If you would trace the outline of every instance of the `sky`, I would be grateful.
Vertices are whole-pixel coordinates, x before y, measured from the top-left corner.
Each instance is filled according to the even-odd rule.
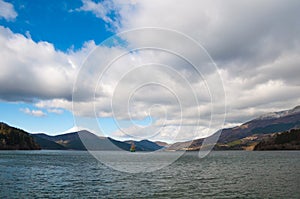
[[[221,128],[232,127],[269,112],[290,109],[300,104],[300,20],[300,2],[296,0],[283,1],[279,0],[230,0],[226,1],[192,0],[185,1],[159,0],[128,1],[56,0],[50,1],[0,0],[0,121],[4,122],[32,133],[45,133],[52,135],[84,129],[100,135],[109,136],[122,140],[131,139],[146,139],[173,142],[208,136]]]

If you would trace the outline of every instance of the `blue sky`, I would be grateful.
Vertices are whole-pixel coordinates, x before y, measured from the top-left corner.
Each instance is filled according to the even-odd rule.
[[[61,51],[66,53],[70,51],[78,51],[83,47],[85,42],[92,41],[97,45],[114,34],[109,27],[108,23],[90,12],[80,12],[76,10],[82,6],[83,2],[79,0],[66,1],[60,0],[47,1],[47,0],[34,1],[20,0],[5,1],[12,4],[18,16],[12,20],[8,20],[4,18],[0,18],[0,25],[9,29],[15,34],[21,34],[37,43],[40,42],[47,42],[53,45],[56,51]],[[37,99],[31,102],[21,101],[16,101],[12,102],[4,101],[0,102],[0,109],[2,113],[0,116],[0,120],[13,126],[21,128],[32,133],[45,133],[53,135],[68,131],[75,125],[72,112],[65,109],[58,109],[59,113],[49,111],[48,109],[38,108],[43,114],[35,114],[34,111],[38,110],[34,103]],[[113,118],[109,117],[99,118],[102,130],[108,135],[118,129],[118,125]],[[145,125],[149,124],[149,117],[144,120],[133,121],[140,125]],[[119,125],[125,127],[129,127],[129,121],[123,120]],[[96,127],[92,126],[90,130],[95,131]],[[89,118],[83,120],[89,124]]]
[[[7,20],[4,18],[0,18],[0,25],[8,28],[15,33],[19,33],[31,39],[36,42],[45,41],[53,44],[56,50],[66,52],[70,49],[77,50],[81,48],[85,42],[93,40],[97,45],[113,34],[107,27],[107,23],[97,17],[91,13],[74,11],[83,5],[80,0],[65,1],[59,0],[48,1],[46,0],[33,1],[19,0],[7,1],[12,4],[18,15],[14,20]],[[32,103],[20,102],[12,102],[2,101],[0,104],[1,115],[0,113],[0,120],[9,124],[23,129],[29,132],[37,133],[42,132],[54,135],[66,131],[74,126],[73,114],[67,110],[61,110],[60,114],[48,112],[43,116],[36,116],[32,114],[26,114],[21,110],[27,108],[34,111],[36,108]],[[106,132],[112,132],[118,128],[114,125],[114,120],[110,118],[102,118],[101,121],[105,124],[103,127]]]
[[[82,2],[78,0],[67,1],[57,0],[50,1],[44,0],[35,1],[21,0],[15,1],[6,1],[13,4],[15,9],[18,14],[17,18],[12,21],[8,21],[2,18],[1,21],[1,25],[8,27],[15,33],[20,33],[24,35],[29,33],[32,39],[37,42],[40,41],[46,41],[53,44],[57,50],[65,51],[71,48],[77,49],[82,47],[84,42],[91,40],[98,44],[113,34],[111,31],[107,31],[106,23],[91,13],[85,12],[76,12],[75,10],[81,6],[82,6]]]
[[[92,0],[37,0],[0,0],[0,120],[34,133],[44,132],[52,135],[74,129],[75,121],[73,117],[83,119],[81,127],[119,139],[128,139],[134,137],[166,141],[183,141],[207,136],[224,127],[233,127],[266,113],[290,109],[300,104],[299,62],[300,38],[300,1],[241,1],[237,0],[219,1],[178,0],[175,4],[173,0],[131,0],[127,1],[117,0],[96,1]],[[99,71],[103,72],[108,63],[123,54],[127,55],[115,61],[101,77]],[[192,60],[192,66],[183,61],[180,56]],[[78,99],[74,100],[73,90],[79,90]],[[102,130],[93,121],[96,112],[96,121],[101,124]],[[127,103],[129,98],[133,96],[132,104]],[[113,108],[112,103],[114,96],[117,96]]]

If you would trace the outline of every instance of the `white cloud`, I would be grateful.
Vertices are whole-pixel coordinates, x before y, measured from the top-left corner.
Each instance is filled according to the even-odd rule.
[[[53,109],[48,109],[46,110],[50,113],[61,114],[64,112],[62,109],[55,109],[51,108]]]
[[[1,73],[0,76],[0,92],[2,100],[17,101],[30,101],[35,98],[42,99],[46,99],[61,98],[71,100],[72,93],[72,89],[74,78],[83,58],[93,47],[95,43],[91,42],[87,43],[81,50],[75,52],[71,51],[64,53],[56,50],[52,44],[47,42],[34,42],[31,38],[27,38],[20,34],[13,33],[10,29],[0,26],[0,47],[1,51],[0,56],[1,61],[0,66]]]
[[[109,15],[113,15],[112,11],[113,12],[114,12],[116,8],[112,2],[108,0],[105,0],[97,3],[91,0],[82,0],[83,5],[79,8],[74,11],[76,11],[83,12],[81,11],[88,12],[92,12],[96,17],[100,18],[104,21],[112,26],[112,28],[114,28],[118,26],[117,23],[113,17]]]
[[[3,18],[7,20],[7,21],[11,21],[15,19],[18,15],[14,8],[13,4],[6,2],[2,0],[0,0],[0,18]]]
[[[138,1],[134,3],[115,0],[112,4],[104,5],[108,2],[96,3],[89,1],[83,1],[83,5],[79,10],[92,12],[98,17],[115,27],[120,31],[142,27],[159,27],[173,29],[183,32],[204,45],[221,70],[214,69],[205,61],[197,49],[173,36],[168,33],[153,34],[153,32],[141,31],[134,34],[125,34],[121,36],[132,47],[157,45],[167,49],[175,49],[189,59],[202,66],[200,71],[209,85],[209,89],[198,74],[187,64],[177,57],[163,51],[151,50],[134,52],[117,60],[104,73],[101,85],[96,86],[99,74],[103,71],[103,67],[117,56],[125,52],[120,48],[98,48],[98,55],[89,59],[90,68],[86,71],[81,71],[82,75],[76,80],[80,83],[73,110],[76,115],[84,116],[114,117],[118,120],[139,119],[151,116],[157,120],[149,130],[142,129],[133,126],[122,129],[134,135],[149,136],[154,129],[160,129],[164,127],[155,138],[165,140],[174,138],[174,127],[183,126],[185,130],[181,132],[180,139],[189,138],[195,133],[195,138],[212,133],[218,128],[218,120],[222,121],[223,116],[222,95],[214,97],[220,101],[214,101],[212,107],[210,89],[220,89],[217,81],[219,72],[222,77],[226,93],[228,111],[225,126],[229,127],[243,122],[263,113],[270,111],[290,108],[300,103],[300,97],[297,91],[300,87],[300,83],[297,77],[298,66],[300,62],[297,55],[300,48],[299,36],[300,34],[298,9],[300,5],[296,0],[288,3],[280,1],[255,1],[251,2],[229,1],[192,1],[188,3],[184,1]],[[49,106],[71,108],[71,103],[67,100],[51,100],[46,103],[38,103],[42,107]],[[194,103],[192,90],[196,90],[195,94],[199,100],[199,104]],[[115,19],[107,18],[113,9],[115,13]],[[215,118],[211,122],[211,107],[215,112]],[[159,63],[143,67],[137,67],[148,63]],[[122,130],[114,133],[122,138]],[[198,133],[192,130],[199,123]],[[159,64],[171,66],[171,71]],[[139,87],[146,83],[150,84]]]
[[[45,114],[42,110],[32,110],[28,108],[22,108],[19,110],[23,112],[23,113],[37,117],[41,117],[46,116],[46,112]]]
[[[55,50],[52,44],[45,42],[37,42],[4,28],[0,28],[0,42],[1,56],[0,93],[2,99],[12,101],[40,99],[35,106],[52,110],[68,109],[78,116],[92,117],[96,115],[100,117],[114,117],[119,120],[142,119],[151,115],[155,120],[152,130],[164,128],[155,139],[172,139],[175,129],[180,125],[185,127],[177,139],[191,138],[191,135],[198,137],[211,133],[219,128],[215,120],[222,120],[223,113],[222,96],[217,92],[212,96],[209,89],[214,90],[221,89],[218,81],[218,74],[221,74],[225,89],[228,109],[225,127],[238,124],[266,112],[290,108],[300,103],[299,58],[300,42],[299,1],[233,1],[176,1],[167,0],[161,1],[147,0],[131,2],[118,0],[112,1],[104,1],[96,3],[90,0],[82,0],[83,4],[77,11],[91,12],[113,27],[115,31],[120,31],[143,27],[159,27],[177,30],[193,38],[206,48],[220,69],[215,68],[196,47],[174,35],[170,35],[168,31],[157,33],[143,31],[121,35],[122,39],[129,47],[150,46],[159,46],[165,49],[172,49],[197,64],[206,81],[190,65],[174,54],[161,50],[143,50],[132,52],[118,59],[105,71],[104,67],[119,55],[127,52],[122,46],[113,46],[99,47],[96,54],[92,54],[87,63],[91,68],[78,70],[85,57],[96,45],[90,41],[80,50],[75,52],[71,50],[66,53]],[[147,136],[151,134],[133,126],[124,128],[135,135]],[[75,91],[74,111],[72,107],[71,95],[76,74],[79,74]],[[191,130],[199,123],[198,133]],[[212,108],[215,112],[215,118],[211,122]],[[193,100],[196,95],[199,105]],[[211,105],[211,97],[216,99]],[[103,75],[98,82],[101,71]],[[118,131],[116,135],[122,136]]]
[[[299,1],[284,2],[280,1],[221,1],[179,1],[175,3],[171,1],[139,1],[134,5],[134,9],[129,9],[133,4],[124,5],[117,0],[113,1],[120,6],[120,26],[119,31],[143,27],[159,27],[177,30],[189,35],[199,42],[204,45],[220,68],[227,96],[228,109],[226,126],[246,121],[262,113],[290,108],[300,103],[300,82],[297,76],[300,62],[298,54],[300,47],[300,32],[299,13],[300,5]],[[159,37],[151,35],[136,35],[126,38],[129,42],[137,45],[142,44],[146,41],[166,43],[163,36]],[[193,51],[174,40],[175,44],[181,46],[185,52],[193,53]]]

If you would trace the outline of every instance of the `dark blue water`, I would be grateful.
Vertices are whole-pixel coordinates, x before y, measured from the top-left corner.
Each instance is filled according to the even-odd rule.
[[[0,198],[300,198],[300,152],[294,151],[260,152],[232,151],[214,152],[202,159],[197,158],[197,153],[188,153],[172,164],[160,170],[149,173],[132,174],[116,171],[103,165],[86,152],[76,151],[0,151]]]

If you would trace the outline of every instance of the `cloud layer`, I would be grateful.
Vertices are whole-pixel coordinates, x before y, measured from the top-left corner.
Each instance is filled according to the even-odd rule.
[[[0,47],[1,51],[0,56],[1,61],[0,68],[1,72],[0,79],[0,87],[1,99],[9,101],[31,101],[35,99],[46,99],[61,98],[71,100],[72,98],[72,89],[74,78],[76,71],[79,67],[81,59],[87,54],[86,49],[95,45],[92,43],[87,43],[80,52],[72,52],[64,53],[56,50],[52,44],[47,42],[35,42],[31,39],[19,34],[15,34],[10,30],[8,28],[0,27]]]
[[[119,120],[141,120],[149,116],[153,116],[153,125],[147,130],[132,125],[114,133],[118,137],[126,137],[124,131],[134,136],[149,136],[156,139],[175,139],[178,127],[182,126],[178,139],[189,139],[194,136],[199,137],[212,133],[219,128],[218,122],[223,120],[224,112],[222,96],[212,96],[221,100],[211,103],[212,97],[210,91],[220,89],[220,85],[217,81],[220,75],[225,89],[227,107],[226,126],[236,125],[263,113],[289,108],[300,104],[300,81],[298,77],[300,73],[300,61],[299,57],[300,47],[300,2],[296,0],[284,1],[277,0],[251,1],[179,1],[175,3],[171,0],[157,1],[150,0],[125,2],[120,0],[106,1],[96,3],[90,0],[82,0],[83,5],[76,10],[91,13],[105,21],[112,31],[119,32],[144,27],[154,27],[175,30],[193,39],[204,47],[217,65],[218,69],[209,62],[203,51],[200,53],[188,43],[169,33],[154,34],[148,31],[139,31],[134,34],[121,34],[109,45],[97,47],[97,54],[92,54],[84,64],[87,68],[79,68],[84,59],[95,46],[93,42],[87,42],[80,51],[57,52],[52,44],[45,42],[35,42],[25,36],[17,34],[6,28],[0,27],[1,70],[0,79],[0,95],[2,100],[11,101],[33,101],[38,108],[55,110],[66,109],[74,112],[76,116],[95,117],[114,117]],[[170,51],[154,49],[132,51],[128,53],[126,49],[151,45],[180,52],[178,56]],[[182,59],[181,54],[198,65],[201,74],[197,74],[194,67]],[[75,89],[74,111],[72,107],[72,89],[75,81],[80,84]],[[108,70],[104,70],[108,62],[123,54],[124,55],[110,65]],[[7,19],[15,19],[16,15],[1,15]],[[191,132],[196,125],[200,134]],[[210,120],[214,110],[214,121]],[[198,102],[193,101],[194,93]]]
[[[227,98],[227,114],[226,125],[241,123],[262,113],[290,108],[300,103],[299,88],[300,83],[296,74],[300,74],[300,61],[297,55],[300,49],[300,27],[299,16],[300,3],[296,1],[283,2],[279,1],[218,1],[211,2],[207,1],[179,1],[175,3],[171,1],[142,1],[126,3],[116,0],[113,7],[118,11],[119,17],[113,24],[119,24],[116,31],[121,31],[144,27],[158,27],[172,29],[179,31],[190,36],[204,46],[218,66],[223,80]],[[132,46],[143,46],[144,42],[153,43],[163,43],[168,45],[164,35],[138,34],[124,38]],[[174,39],[174,44],[180,46],[183,51],[188,52],[189,56],[193,57],[193,50]],[[163,103],[163,97],[155,97]],[[201,107],[208,107],[204,102]],[[192,118],[183,121],[188,123]],[[164,62],[163,58],[156,62]],[[171,111],[175,115],[179,113],[175,111]],[[165,96],[161,93],[156,96]],[[202,71],[207,69],[206,65]],[[146,58],[141,58],[146,62]],[[144,99],[144,104],[148,101]]]

